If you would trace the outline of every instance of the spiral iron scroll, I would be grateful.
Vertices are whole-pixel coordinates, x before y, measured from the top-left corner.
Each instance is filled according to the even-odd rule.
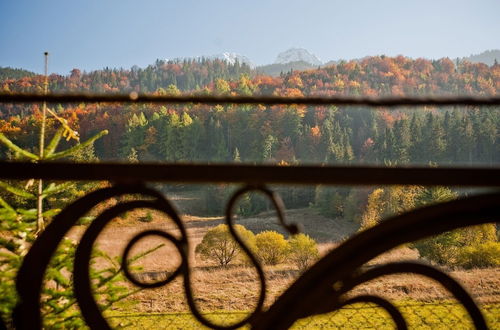
[[[347,304],[353,303],[352,299],[345,300],[345,294],[358,285],[378,277],[399,273],[415,273],[429,278],[444,286],[463,305],[477,329],[486,329],[487,325],[481,312],[471,296],[459,283],[444,273],[430,266],[412,262],[388,264],[362,273],[361,266],[375,257],[400,245],[467,226],[498,222],[500,215],[500,192],[470,197],[426,207],[390,219],[370,229],[355,235],[325,256],[314,265],[286,290],[252,327],[260,329],[287,329],[298,319],[337,310]],[[402,322],[400,314],[395,312],[395,306],[382,298],[370,295],[357,298],[353,301],[369,301],[377,304],[388,312],[399,329],[406,329],[406,323]]]
[[[139,233],[129,241],[123,253],[121,267],[127,279],[137,286],[143,288],[151,288],[166,285],[179,276],[183,276],[184,289],[187,301],[192,313],[203,325],[215,329],[234,329],[253,322],[263,311],[266,289],[266,283],[264,273],[260,263],[234,229],[234,208],[240,197],[246,193],[254,191],[259,192],[268,197],[276,209],[278,220],[291,234],[298,232],[298,227],[293,224],[286,224],[283,212],[283,203],[277,194],[262,186],[247,186],[235,192],[228,204],[225,220],[234,239],[249,258],[257,272],[260,284],[260,292],[256,308],[246,318],[234,324],[225,326],[216,324],[205,318],[196,305],[192,290],[188,252],[188,240],[185,227],[176,210],[161,193],[141,185],[117,185],[113,187],[101,189],[88,194],[67,207],[57,216],[33,245],[26,257],[18,273],[16,285],[20,300],[14,312],[15,327],[19,329],[35,329],[43,327],[40,312],[40,301],[44,275],[51,258],[63,238],[77,221],[99,203],[114,197],[133,194],[142,196],[148,199],[120,203],[104,211],[86,229],[76,250],[73,277],[75,295],[85,321],[93,329],[111,329],[101,312],[92,294],[89,266],[93,247],[98,236],[109,222],[121,214],[136,209],[153,209],[164,213],[170,217],[182,234],[179,239],[166,232],[155,230],[149,230]],[[127,260],[132,247],[141,239],[151,235],[163,237],[175,246],[181,258],[181,262],[177,269],[163,281],[152,283],[143,283],[134,278],[128,268]]]
[[[256,308],[244,319],[228,326],[214,324],[203,316],[196,305],[191,286],[190,268],[188,256],[188,239],[185,227],[176,210],[161,193],[141,185],[118,185],[89,193],[66,208],[57,216],[33,245],[19,270],[16,283],[20,301],[14,312],[13,318],[17,329],[37,329],[42,327],[40,308],[41,290],[45,273],[51,258],[60,242],[76,222],[96,205],[111,198],[130,194],[144,196],[144,199],[117,204],[101,213],[86,230],[78,246],[75,257],[74,280],[75,295],[86,322],[93,329],[107,329],[111,328],[100,311],[92,293],[89,271],[89,265],[92,248],[99,234],[112,219],[125,212],[140,208],[154,209],[164,213],[171,218],[180,231],[180,239],[160,230],[148,230],[140,233],[128,242],[122,257],[122,268],[127,279],[137,286],[147,288],[166,285],[179,276],[183,277],[184,289],[188,305],[196,319],[205,326],[216,329],[234,329],[248,324],[257,329],[287,329],[299,318],[330,312],[356,302],[369,302],[377,304],[389,313],[398,329],[407,329],[406,322],[396,306],[383,298],[371,295],[345,298],[346,294],[358,285],[379,277],[399,273],[415,273],[431,278],[452,293],[468,312],[476,328],[486,328],[485,320],[475,302],[461,285],[444,273],[430,266],[411,262],[387,264],[364,272],[360,271],[362,265],[379,255],[402,244],[462,227],[496,221],[500,216],[500,194],[489,194],[445,203],[414,211],[391,219],[350,239],[324,257],[299,278],[267,311],[263,311],[266,289],[266,282],[262,266],[235,230],[234,209],[239,198],[246,193],[254,191],[264,194],[273,204],[280,224],[292,234],[299,232],[297,225],[285,223],[283,204],[279,196],[264,186],[245,186],[234,193],[227,206],[225,221],[232,236],[250,260],[259,278],[260,290]],[[172,243],[181,257],[181,262],[177,269],[164,280],[153,283],[143,283],[134,278],[128,269],[127,258],[133,246],[141,239],[149,236],[160,236]]]

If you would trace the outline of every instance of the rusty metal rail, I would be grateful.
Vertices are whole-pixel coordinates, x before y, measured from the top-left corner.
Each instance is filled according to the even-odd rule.
[[[481,168],[477,167],[469,168],[445,167],[436,168],[422,167],[385,167],[363,166],[292,166],[219,164],[215,165],[191,164],[135,164],[101,163],[90,164],[76,163],[56,163],[0,162],[0,178],[7,179],[26,179],[37,178],[52,180],[104,180],[125,183],[151,182],[190,183],[236,183],[259,184],[319,184],[342,185],[385,185],[402,184],[435,186],[436,185],[475,187],[500,187],[500,168]]]
[[[112,102],[119,103],[159,103],[168,104],[199,103],[212,105],[221,104],[246,104],[289,105],[295,104],[308,105],[330,105],[353,106],[386,107],[409,106],[457,106],[461,105],[468,106],[491,106],[500,104],[500,96],[485,96],[481,97],[467,96],[451,96],[397,97],[349,97],[345,96],[325,97],[316,97],[312,96],[300,97],[258,96],[216,96],[194,95],[171,96],[167,95],[146,95],[133,92],[129,94],[79,94],[75,93],[53,94],[0,93],[0,103],[29,103],[38,102],[61,103],[108,103]]]

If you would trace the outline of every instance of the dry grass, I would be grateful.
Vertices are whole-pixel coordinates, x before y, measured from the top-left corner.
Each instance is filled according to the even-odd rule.
[[[195,301],[202,311],[224,310],[233,311],[250,310],[254,308],[257,302],[259,286],[256,273],[251,267],[236,267],[204,269],[194,269],[191,281],[193,288]],[[181,279],[177,279],[166,287],[141,292],[132,297],[141,303],[135,307],[135,311],[146,312],[175,312],[189,310],[184,298]],[[293,280],[295,271],[275,270],[266,271],[268,286],[266,305],[270,305],[274,300]]]
[[[252,268],[241,265],[224,268],[219,268],[208,262],[200,260],[193,251],[208,229],[223,222],[222,217],[206,217],[183,215],[182,218],[186,226],[190,243],[189,261],[193,270],[191,279],[197,304],[204,311],[224,310],[229,311],[252,310],[256,302],[259,288],[256,273]],[[151,211],[153,221],[146,223],[136,220],[146,214],[145,210],[130,212],[126,219],[116,218],[100,235],[97,243],[100,249],[115,257],[120,256],[127,242],[138,233],[148,229],[160,229],[179,238],[180,232],[169,218],[159,212]],[[355,292],[384,294],[389,298],[397,300],[416,300],[429,301],[437,299],[449,299],[450,295],[430,281],[415,275],[389,276],[358,287]],[[354,224],[326,218],[309,209],[286,210],[288,222],[297,222],[302,224],[305,232],[318,241],[321,255],[325,255],[353,233],[356,229]],[[145,290],[134,295],[128,300],[134,303],[132,310],[136,312],[179,312],[189,310],[183,294],[182,279],[178,278],[167,286],[151,290]],[[139,262],[143,273],[157,273],[159,277],[164,276],[161,272],[173,272],[180,263],[180,259],[174,245],[158,237],[150,237],[139,242],[131,253],[139,253],[164,243],[166,245]],[[477,269],[468,271],[452,271],[451,275],[459,280],[483,302],[496,302],[500,294],[500,269]],[[284,264],[265,268],[266,278],[268,286],[266,305],[270,305],[300,274],[291,266]],[[241,224],[256,233],[265,230],[275,230],[283,232],[273,212],[267,212],[251,218],[238,219],[237,223]],[[394,261],[418,259],[418,252],[407,247],[401,247],[386,253],[370,262],[370,266]],[[80,226],[74,228],[69,235],[76,240],[85,228]],[[188,203],[194,203],[194,199],[188,199]]]

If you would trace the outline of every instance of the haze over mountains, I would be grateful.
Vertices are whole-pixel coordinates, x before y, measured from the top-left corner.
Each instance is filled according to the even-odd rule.
[[[337,63],[341,60],[331,60],[327,62],[323,62],[316,56],[305,49],[299,48],[291,48],[278,55],[276,61],[272,64],[260,66],[256,68],[257,72],[273,76],[277,76],[283,72],[288,72],[291,70],[297,70],[299,71],[313,69],[322,66],[329,66]],[[500,50],[496,49],[497,50],[488,50],[476,55],[472,55],[468,57],[464,57],[461,59],[473,63],[483,63],[490,66],[494,64],[495,60],[500,61]],[[356,61],[362,59],[349,59]]]
[[[488,50],[479,54],[473,55],[468,56],[470,57],[464,57],[463,60],[466,60],[472,63],[484,63],[490,66],[494,64],[496,62],[494,61],[500,62],[500,50]]]
[[[230,64],[235,64],[236,61],[246,64],[255,69],[260,73],[274,76],[278,75],[282,72],[287,72],[291,70],[304,70],[313,69],[322,66],[326,66],[338,63],[341,59],[335,60],[323,61],[314,54],[303,48],[292,47],[278,54],[274,63],[264,65],[256,66],[249,57],[233,52],[224,52],[219,54],[206,56],[200,56],[195,58],[220,59],[226,61]],[[495,60],[500,61],[500,49],[488,50],[481,53],[463,57],[460,59],[474,63],[483,63],[490,66],[494,64]],[[345,60],[362,60],[361,59],[342,59]]]
[[[233,52],[224,52],[216,55],[202,56],[209,59],[216,59],[216,58],[227,61],[229,64],[233,64],[237,61],[247,64],[252,67],[260,68],[275,65],[289,65],[294,62],[299,67],[310,67],[312,68],[320,66],[338,63],[341,60],[360,60],[363,58],[357,59],[342,59],[326,61],[323,61],[314,54],[303,48],[298,48],[292,47],[278,54],[274,63],[258,66],[255,65],[250,58],[244,55]],[[483,63],[492,66],[495,60],[500,61],[500,49],[496,49],[494,50],[487,50],[478,54],[473,54],[469,56],[460,58],[464,60],[474,63]]]
[[[292,47],[278,54],[274,63],[264,65],[256,66],[249,57],[233,52],[224,52],[219,54],[206,56],[196,57],[196,58],[219,59],[226,61],[230,64],[235,64],[236,60],[241,64],[246,64],[258,72],[256,73],[274,76],[278,76],[282,73],[288,72],[292,70],[302,71],[330,65],[337,64],[341,59],[325,61],[323,61],[314,54],[303,48]],[[483,63],[490,66],[494,64],[495,60],[500,61],[500,50],[495,49],[482,52],[482,53],[461,58],[463,60],[473,63]],[[362,58],[358,59],[342,59],[344,60],[352,60],[356,61],[364,59]]]
[[[225,52],[213,55],[198,56],[190,58],[165,59],[164,62],[175,61],[181,61],[187,59],[194,59],[199,60],[203,58],[210,60],[219,59],[233,65],[237,62],[241,64],[245,64],[260,74],[274,76],[278,76],[282,73],[290,72],[291,70],[298,71],[309,70],[336,64],[343,60],[348,61],[360,61],[371,56],[353,59],[340,59],[327,61],[323,61],[314,54],[303,48],[296,48],[292,47],[278,54],[274,63],[259,66],[255,65],[249,57],[235,52]],[[495,61],[500,63],[500,49],[487,50],[478,54],[472,54],[469,56],[456,59],[473,63],[483,63],[489,66],[494,65]],[[0,81],[8,78],[15,79],[24,76],[34,75],[35,73],[27,71],[22,68],[17,69],[13,69],[9,66],[5,67],[0,66],[1,71],[0,74]]]

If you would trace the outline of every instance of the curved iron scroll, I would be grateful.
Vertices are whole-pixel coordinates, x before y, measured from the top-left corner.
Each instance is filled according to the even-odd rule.
[[[60,212],[53,220],[43,233],[36,240],[25,257],[23,262],[19,270],[16,281],[16,287],[19,297],[19,302],[14,311],[13,318],[16,329],[39,329],[42,327],[40,299],[44,276],[52,256],[55,252],[59,244],[68,232],[77,222],[82,217],[98,204],[113,197],[117,197],[129,194],[141,194],[150,198],[163,199],[162,195],[154,190],[146,188],[142,185],[117,185],[112,187],[102,189],[92,192],[81,198]],[[85,309],[86,304],[80,304],[81,310]],[[90,300],[89,304],[93,304]]]
[[[252,327],[259,329],[288,329],[297,319],[338,309],[342,306],[344,294],[357,285],[374,277],[403,272],[411,272],[427,276],[439,282],[453,294],[464,306],[476,327],[480,329],[486,328],[486,321],[472,298],[458,283],[445,274],[435,268],[414,263],[390,264],[362,275],[357,276],[364,264],[375,257],[400,245],[463,227],[498,221],[500,217],[500,193],[479,195],[422,208],[390,219],[351,238],[325,256],[300,277],[270,308]]]
[[[78,247],[75,255],[74,278],[74,288],[76,297],[80,307],[85,306],[81,309],[86,322],[99,329],[110,329],[109,325],[100,312],[98,306],[93,297],[89,272],[89,268],[93,246],[99,234],[110,221],[121,214],[135,209],[144,208],[154,209],[165,213],[170,217],[181,231],[181,238],[177,239],[169,234],[161,231],[149,232],[151,231],[144,232],[135,237],[129,242],[122,258],[122,268],[125,272],[126,277],[136,285],[146,288],[149,287],[154,287],[166,284],[182,273],[185,277],[185,281],[189,280],[188,249],[187,234],[184,226],[177,213],[168,202],[167,200],[162,197],[156,196],[156,199],[151,201],[146,200],[136,201],[120,204],[105,211],[94,220],[85,232]],[[143,236],[152,233],[162,236],[174,244],[181,256],[181,263],[177,270],[164,281],[150,285],[135,281],[128,271],[127,259],[126,258],[131,247],[135,242]],[[145,193],[146,189],[140,189],[138,193]]]
[[[169,216],[181,232],[180,239],[162,231],[151,230],[140,233],[129,242],[124,252],[122,268],[127,278],[135,285],[145,288],[166,285],[179,276],[183,276],[184,289],[191,312],[203,325],[216,329],[234,329],[246,324],[258,329],[284,329],[290,327],[297,319],[338,309],[345,305],[363,301],[374,303],[385,309],[400,330],[407,327],[403,317],[394,305],[380,297],[366,295],[345,299],[345,294],[358,285],[380,276],[404,272],[417,273],[434,279],[450,291],[467,310],[477,328],[487,328],[484,319],[473,299],[458,283],[445,274],[429,266],[416,263],[393,263],[360,273],[361,266],[373,258],[399,245],[461,227],[491,222],[500,218],[500,194],[489,194],[445,203],[420,209],[391,219],[350,239],[324,257],[297,280],[267,311],[263,310],[266,288],[264,272],[258,260],[237,233],[234,226],[234,208],[240,196],[252,191],[260,192],[269,198],[276,210],[279,223],[291,233],[299,232],[296,224],[287,224],[284,217],[282,200],[275,193],[263,186],[245,186],[234,193],[227,206],[225,221],[232,236],[248,256],[257,273],[260,283],[260,292],[256,306],[246,318],[233,324],[224,326],[215,324],[203,316],[196,305],[191,286],[188,253],[188,239],[185,227],[177,212],[161,193],[141,185],[117,185],[90,193],[66,208],[58,215],[33,245],[25,259],[17,277],[17,285],[20,301],[14,312],[15,327],[19,329],[41,329],[40,301],[44,275],[51,258],[60,242],[76,222],[96,205],[110,198],[128,194],[141,195],[145,199],[118,204],[106,210],[95,219],[86,230],[77,249],[75,258],[74,281],[75,295],[86,322],[91,328],[110,329],[109,325],[101,313],[93,297],[89,275],[89,264],[92,247],[98,235],[113,218],[127,211],[139,208],[155,209]],[[128,270],[127,257],[133,245],[143,238],[151,235],[161,236],[173,244],[181,257],[181,262],[177,269],[165,280],[153,283],[143,283],[135,279]]]
[[[76,250],[73,275],[75,295],[85,321],[91,328],[102,329],[110,329],[109,324],[103,316],[93,296],[89,271],[92,249],[98,236],[111,220],[128,211],[141,208],[153,209],[164,213],[171,218],[182,234],[179,239],[166,232],[155,230],[150,230],[139,233],[127,244],[122,257],[122,269],[127,279],[137,286],[144,288],[151,288],[166,285],[180,275],[184,278],[184,289],[189,307],[199,322],[208,327],[216,329],[234,329],[254,321],[262,312],[266,290],[266,283],[264,273],[260,263],[234,229],[234,208],[239,198],[246,193],[254,191],[262,193],[270,199],[276,209],[278,221],[292,234],[298,232],[298,227],[294,224],[286,224],[283,212],[283,203],[278,195],[263,186],[246,186],[234,193],[228,205],[225,220],[232,236],[249,258],[257,272],[260,284],[260,294],[254,311],[244,319],[234,324],[225,326],[216,324],[205,318],[196,305],[191,286],[190,268],[188,254],[189,249],[186,229],[177,212],[161,193],[141,185],[118,185],[113,187],[95,191],[81,198],[66,208],[57,216],[33,245],[26,257],[18,273],[16,284],[20,299],[14,313],[15,326],[19,329],[36,329],[42,327],[40,308],[41,290],[45,273],[51,258],[63,238],[79,219],[98,204],[111,198],[130,194],[143,196],[148,199],[120,203],[106,210],[91,223],[84,233]],[[181,257],[181,265],[163,281],[152,283],[143,283],[135,279],[129,271],[127,262],[131,247],[141,239],[151,235],[160,236],[173,243]]]

